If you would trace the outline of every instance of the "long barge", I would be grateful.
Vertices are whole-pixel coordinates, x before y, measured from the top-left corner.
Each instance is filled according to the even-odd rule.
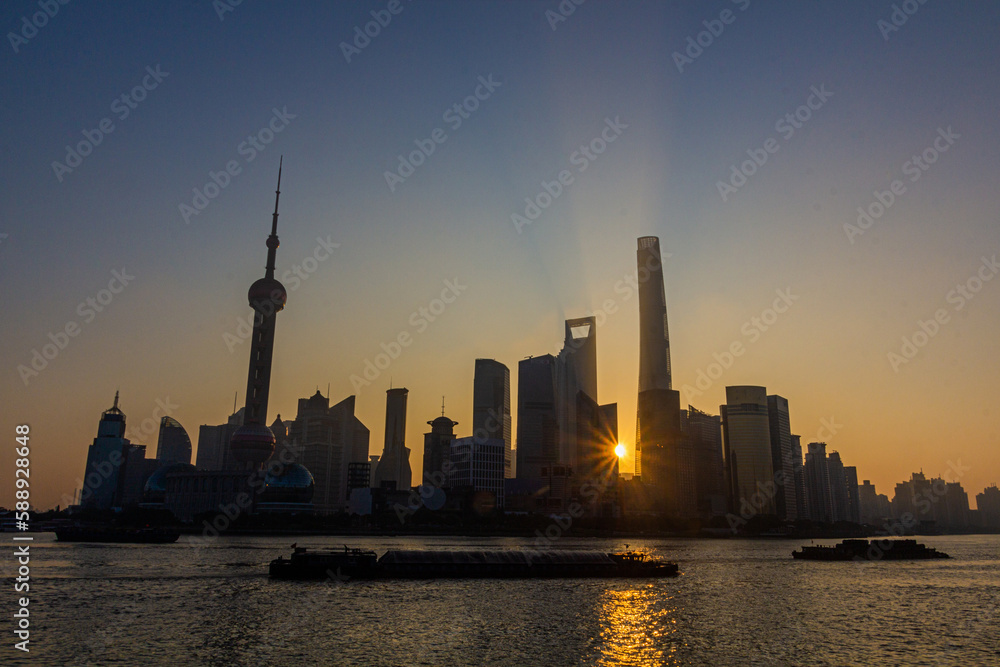
[[[269,573],[273,579],[389,579],[534,578],[646,578],[676,576],[679,572],[678,564],[652,558],[634,551],[611,553],[596,551],[552,550],[388,550],[380,557],[372,550],[354,549],[345,546],[343,550],[311,551],[301,547],[294,548],[290,558],[280,557],[270,562]]]
[[[829,561],[859,561],[945,559],[951,557],[947,554],[918,543],[913,539],[883,540],[849,539],[832,546],[803,546],[800,551],[793,551],[792,555],[794,559]]]
[[[162,527],[153,527],[131,528],[94,525],[96,526],[60,526],[55,529],[57,540],[61,542],[121,543],[160,544],[164,544],[176,542],[181,534],[177,529]]]

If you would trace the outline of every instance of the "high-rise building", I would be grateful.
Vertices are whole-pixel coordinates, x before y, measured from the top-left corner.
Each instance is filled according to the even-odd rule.
[[[680,393],[673,392],[664,281],[658,237],[653,236],[638,238],[637,267],[639,313],[640,349],[635,456],[635,474],[647,484],[668,485],[675,465],[669,460],[680,441]],[[650,459],[649,471],[645,470],[646,459]],[[653,447],[658,450],[654,453],[651,449],[648,454],[644,450]]]
[[[181,463],[190,464],[192,456],[192,447],[190,439],[182,425],[175,419],[165,415],[161,420],[160,424],[156,454],[156,458],[161,464],[174,463]]]
[[[803,462],[803,454],[801,444],[801,437],[798,435],[790,435],[792,457],[793,475],[796,492],[797,519],[802,520],[808,520],[812,518],[810,513],[808,497],[806,487],[806,479]]]
[[[826,443],[814,443],[808,443],[808,450],[805,457],[804,473],[809,509],[810,520],[823,523],[829,523],[836,520],[832,495],[830,475],[826,450]]]
[[[995,484],[984,489],[982,493],[976,495],[977,507],[980,518],[981,527],[992,530],[1000,530],[1000,489]]]
[[[421,483],[440,486],[440,476],[447,473],[445,463],[450,460],[452,442],[455,438],[454,428],[458,423],[445,416],[442,405],[442,415],[431,421],[427,422],[431,427],[431,432],[425,434],[423,456],[423,476]],[[490,438],[483,438],[484,441]]]
[[[833,507],[833,521],[850,521],[850,510],[846,474],[839,452],[831,451],[827,458],[827,464],[830,487],[830,495]]]
[[[556,390],[556,412],[559,425],[558,462],[570,468],[574,473],[581,456],[586,456],[577,437],[579,394],[583,394],[596,403],[597,399],[597,337],[596,318],[592,316],[566,320],[564,345],[557,359]]]
[[[274,451],[275,438],[266,421],[275,330],[276,316],[286,305],[287,293],[283,285],[274,277],[276,252],[280,242],[277,235],[278,203],[280,195],[281,161],[279,171],[271,233],[265,242],[268,250],[264,277],[254,282],[248,292],[248,301],[255,314],[250,344],[250,354],[243,425],[234,433],[230,446],[233,456],[250,470],[259,469]]]
[[[727,511],[727,495],[725,481],[721,420],[719,416],[707,414],[689,405],[687,410],[682,413],[682,424],[685,440],[693,450],[695,473],[695,496],[697,515],[706,520],[714,516],[724,516]]]
[[[772,467],[774,471],[775,491],[775,507],[778,517],[783,520],[793,521],[798,518],[798,507],[795,483],[791,436],[789,409],[787,399],[778,395],[767,396]]]
[[[891,517],[891,510],[888,498],[885,494],[878,494],[874,485],[868,480],[864,480],[859,490],[860,523],[870,525],[881,525]]]
[[[116,493],[119,488],[119,477],[132,443],[125,437],[126,417],[118,406],[119,396],[116,392],[113,406],[103,412],[99,423],[97,436],[89,447],[84,476],[84,486],[81,492],[80,503],[83,508],[105,510],[110,509],[116,505]]]
[[[731,512],[744,514],[748,511],[758,515],[776,515],[773,493],[773,476],[767,395],[765,388],[754,386],[731,386],[726,388],[727,404],[720,406],[722,420],[724,448]]]
[[[243,420],[244,408],[240,407],[234,414],[230,415],[226,424],[216,425],[200,425],[199,430],[196,463],[197,469],[206,471],[243,470],[243,464],[234,458],[229,445],[235,432],[242,424]]]
[[[554,356],[548,354],[521,360],[518,365],[518,422],[517,426],[516,473],[518,479],[528,481],[541,479],[543,469],[558,463],[560,434],[556,403],[556,388],[557,362]]]
[[[384,448],[374,474],[374,487],[401,491],[410,489],[412,485],[412,474],[409,459],[410,449],[405,446],[405,430],[408,389],[404,388],[387,389]]]
[[[449,476],[449,483],[452,488],[466,488],[480,494],[485,501],[474,502],[474,509],[484,514],[495,508],[502,508],[504,504],[504,441],[500,438],[481,440],[475,437],[454,438],[450,443],[450,459],[452,466]]]
[[[473,400],[473,436],[482,440],[494,438],[503,440],[505,444],[505,478],[511,478],[513,465],[512,454],[512,432],[510,390],[510,371],[504,364],[491,359],[475,359],[475,366]]]
[[[861,522],[861,505],[857,471],[856,466],[845,466],[844,469],[848,506],[848,513],[847,520],[860,524]]]
[[[289,425],[289,449],[292,454],[291,459],[301,464],[312,474],[315,486],[312,500],[315,511],[323,513],[341,512],[345,509],[348,497],[350,464],[359,462],[367,464],[369,444],[369,431],[355,415],[355,397],[351,396],[330,408],[328,399],[317,390],[313,397],[299,399],[296,419]]]

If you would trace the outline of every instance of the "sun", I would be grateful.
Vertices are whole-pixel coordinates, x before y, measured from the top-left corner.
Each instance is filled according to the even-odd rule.
[[[615,447],[615,454],[620,458],[624,457],[626,453],[626,448],[624,444],[620,443]]]

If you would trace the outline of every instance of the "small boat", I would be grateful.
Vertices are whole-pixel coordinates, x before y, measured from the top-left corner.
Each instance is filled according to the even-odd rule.
[[[294,545],[290,559],[280,557],[270,562],[269,573],[272,578],[287,579],[403,579],[472,578],[644,578],[676,576],[679,569],[676,563],[658,560],[636,551],[609,553],[595,551],[473,550],[389,550],[379,559],[374,551],[350,548],[345,545],[343,550],[312,551]]]
[[[941,552],[910,539],[894,540],[887,539],[881,540],[849,539],[833,546],[803,546],[800,551],[793,551],[792,556],[796,559],[830,561],[867,561],[935,559],[951,558],[948,554]]]
[[[181,534],[178,530],[166,527],[124,527],[97,525],[58,526],[55,530],[58,542],[128,543],[164,544],[176,542]]]

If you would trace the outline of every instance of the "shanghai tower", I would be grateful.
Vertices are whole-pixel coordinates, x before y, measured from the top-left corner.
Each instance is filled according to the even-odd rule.
[[[663,508],[670,513],[679,513],[682,504],[679,492],[681,484],[678,458],[681,438],[679,393],[672,390],[669,343],[664,284],[659,239],[653,236],[638,238],[637,266],[640,330],[640,350],[635,453],[635,472],[646,486],[654,487]]]
[[[260,469],[273,452],[276,438],[266,422],[272,358],[274,342],[276,314],[283,309],[288,296],[283,285],[274,277],[276,252],[280,242],[277,235],[278,201],[280,194],[281,165],[279,161],[279,170],[271,232],[266,241],[268,251],[264,277],[254,282],[248,290],[249,305],[255,312],[251,341],[243,425],[234,433],[230,443],[230,449],[235,459],[244,463],[249,470]]]

